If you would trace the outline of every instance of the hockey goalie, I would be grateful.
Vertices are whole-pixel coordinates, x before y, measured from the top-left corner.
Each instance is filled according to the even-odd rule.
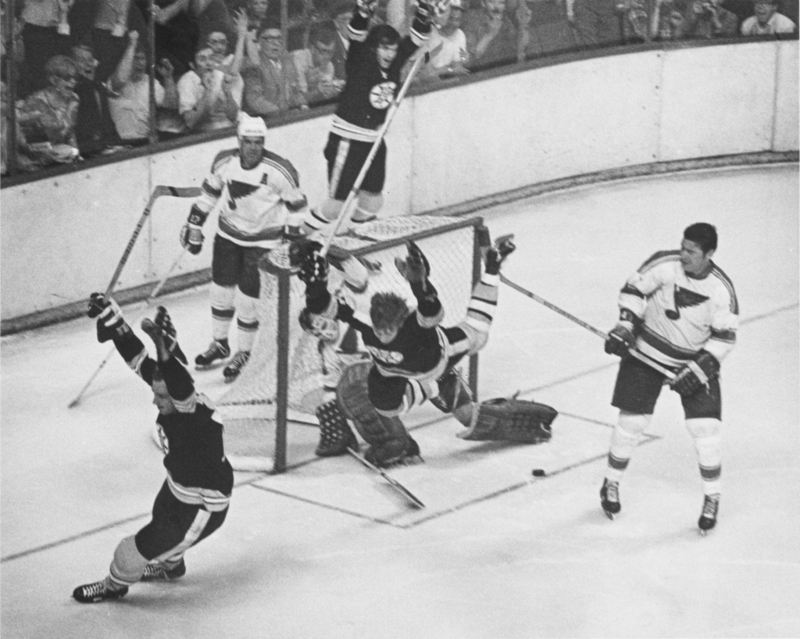
[[[534,402],[512,399],[476,403],[455,368],[462,359],[479,351],[487,342],[498,297],[499,274],[502,263],[515,248],[509,236],[490,245],[485,253],[485,271],[473,290],[465,321],[451,327],[440,326],[444,313],[436,288],[430,279],[430,264],[415,242],[407,242],[407,259],[396,259],[396,266],[408,282],[417,304],[416,310],[410,309],[404,298],[393,292],[375,292],[370,301],[370,325],[356,318],[352,307],[344,298],[332,295],[327,287],[328,263],[321,253],[321,245],[315,242],[305,243],[298,276],[306,285],[306,306],[299,317],[302,329],[320,339],[321,351],[338,341],[341,322],[345,322],[360,334],[370,358],[348,365],[338,377],[335,394],[316,409],[322,433],[317,455],[330,456],[346,453],[348,447],[357,450],[357,440],[347,421],[351,421],[368,446],[364,457],[377,467],[385,467],[420,454],[419,446],[406,430],[399,416],[426,400],[453,416],[467,428],[457,435],[466,440],[491,440],[533,443],[547,442],[552,436],[551,425],[558,413],[552,407]]]

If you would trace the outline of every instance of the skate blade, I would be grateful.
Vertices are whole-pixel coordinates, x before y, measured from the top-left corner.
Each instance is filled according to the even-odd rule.
[[[613,521],[615,517],[615,514],[609,511],[603,510],[604,513],[608,519]]]

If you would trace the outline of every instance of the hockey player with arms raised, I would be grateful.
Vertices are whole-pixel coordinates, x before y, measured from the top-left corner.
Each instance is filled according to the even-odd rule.
[[[432,6],[423,0],[418,0],[409,35],[402,38],[396,29],[386,24],[378,25],[369,30],[369,23],[377,5],[376,0],[357,0],[348,29],[350,42],[346,62],[346,84],[340,96],[324,154],[327,162],[329,190],[328,196],[308,224],[319,230],[337,218],[373,146],[386,119],[387,111],[400,90],[402,69],[414,52],[427,41],[431,30]],[[382,207],[387,145],[382,141],[359,189],[356,209],[350,218],[355,222],[373,220]]]
[[[327,455],[341,454],[358,445],[346,419],[350,419],[369,446],[364,457],[375,466],[386,466],[419,454],[419,448],[398,417],[428,398],[441,410],[452,414],[469,429],[458,435],[465,439],[493,439],[534,443],[550,439],[549,425],[557,414],[552,408],[531,402],[512,402],[505,404],[476,404],[454,368],[463,357],[477,352],[486,344],[497,301],[500,265],[515,248],[508,237],[487,249],[485,272],[474,288],[465,320],[454,327],[440,327],[444,312],[436,288],[429,279],[430,265],[415,242],[407,242],[408,258],[396,264],[407,280],[418,305],[412,311],[401,296],[393,292],[373,294],[370,303],[370,324],[360,321],[346,302],[331,295],[327,288],[327,262],[320,254],[318,245],[311,245],[299,273],[306,286],[306,307],[300,317],[302,328],[326,342],[337,340],[340,319],[355,328],[360,334],[371,360],[350,365],[343,372],[337,387],[337,398],[322,405],[317,412],[321,427],[321,442]]]
[[[208,349],[195,358],[197,368],[205,368],[229,357],[231,352],[228,340],[229,328],[236,314],[238,331],[237,352],[223,371],[226,381],[233,381],[248,361],[258,328],[257,305],[260,289],[259,261],[266,253],[282,244],[287,230],[301,225],[307,210],[307,199],[300,187],[298,174],[291,162],[265,149],[267,129],[263,119],[242,114],[237,129],[239,148],[223,151],[215,157],[211,171],[203,183],[202,192],[192,207],[188,219],[181,232],[181,244],[194,254],[201,252],[204,237],[201,229],[210,212],[219,204],[219,222],[214,240],[212,264],[212,280],[210,292],[213,339]],[[236,287],[242,293],[236,302]]]
[[[611,404],[620,410],[608,455],[608,464],[600,495],[602,508],[610,518],[620,512],[619,482],[642,435],[650,422],[665,376],[639,360],[627,356],[631,346],[660,364],[677,372],[671,387],[681,395],[687,429],[694,440],[704,492],[703,510],[698,523],[701,533],[711,529],[716,525],[721,488],[721,395],[719,377],[720,364],[735,346],[739,309],[732,281],[712,260],[717,247],[717,230],[708,223],[697,223],[685,228],[680,250],[658,252],[646,261],[626,282],[619,296],[620,321],[610,333],[605,345],[605,351],[622,357]]]
[[[152,389],[159,414],[157,421],[168,476],[153,504],[152,520],[134,535],[123,539],[116,548],[108,576],[104,580],[80,586],[73,591],[73,598],[82,603],[95,603],[124,596],[137,581],[169,581],[183,576],[187,570],[183,557],[186,550],[215,532],[225,522],[233,485],[233,471],[224,453],[222,425],[213,418],[213,408],[202,394],[196,393],[193,380],[183,364],[186,360],[177,342],[176,331],[165,308],[159,307],[155,320],[143,319],[142,328],[154,342],[157,351],[156,360],[150,357],[141,341],[132,331],[115,302],[96,292],[89,300],[89,317],[97,317],[97,333],[99,342],[112,340],[123,359]]]

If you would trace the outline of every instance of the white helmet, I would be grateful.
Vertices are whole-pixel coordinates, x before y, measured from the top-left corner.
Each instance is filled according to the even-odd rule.
[[[237,129],[237,137],[240,139],[244,137],[262,137],[266,143],[267,127],[264,121],[261,117],[252,117],[244,113],[242,113],[239,118]]]

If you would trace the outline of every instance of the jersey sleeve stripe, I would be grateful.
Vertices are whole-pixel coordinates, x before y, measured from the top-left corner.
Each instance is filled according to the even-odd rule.
[[[638,270],[638,272],[642,273],[653,268],[662,263],[672,261],[679,261],[680,252],[676,250],[671,250],[669,251],[660,251],[655,253],[642,264]]]
[[[635,287],[631,285],[626,283],[624,287],[619,291],[624,295],[629,295],[644,299],[645,295]]]
[[[691,360],[696,353],[690,350],[681,348],[675,345],[656,334],[645,325],[640,337],[645,343],[670,358],[677,360]]]
[[[712,272],[722,283],[728,291],[730,298],[730,309],[733,314],[738,315],[739,313],[738,299],[735,292],[732,281],[730,279],[718,266],[714,265]]]
[[[712,329],[711,332],[710,339],[716,339],[716,340],[728,343],[736,343],[736,332],[732,330],[725,330],[717,331]]]

